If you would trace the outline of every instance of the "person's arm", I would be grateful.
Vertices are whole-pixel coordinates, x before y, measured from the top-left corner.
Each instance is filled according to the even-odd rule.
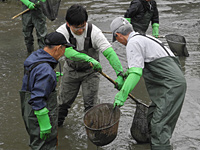
[[[38,6],[35,5],[39,5],[41,1],[42,2],[46,2],[46,0],[38,0],[37,3],[30,2],[29,0],[21,0],[21,2],[22,2],[31,10],[36,9],[34,8]]]
[[[35,9],[35,4],[34,3],[29,1],[30,0],[21,0],[21,2],[23,2],[30,10]]]
[[[49,136],[50,135],[52,126],[51,125],[48,113],[49,111],[46,107],[46,101],[51,93],[55,90],[56,86],[56,77],[55,72],[48,63],[44,63],[39,65],[33,70],[32,70],[30,78],[32,88],[31,89],[31,98],[29,101],[29,103],[34,111],[34,113],[36,116],[37,117],[40,128],[40,137],[42,140],[46,140]]]
[[[98,61],[91,57],[86,54],[82,53],[80,53],[75,50],[71,47],[67,48],[66,47],[64,55],[69,59],[75,61],[84,61],[89,62],[93,64],[93,68],[94,70],[99,72],[103,70],[102,69],[101,65]]]
[[[51,129],[52,127],[50,121],[49,115],[48,114],[49,110],[45,107],[45,108],[40,109],[42,110],[35,110],[34,113],[36,116],[37,117],[40,128],[40,138],[43,140],[45,140],[49,138],[51,133]]]
[[[29,101],[29,103],[32,107],[33,110],[39,110],[45,107],[46,107],[46,101],[51,93],[51,92],[55,90],[57,83],[56,78],[56,74],[55,72],[49,64],[45,63],[43,63],[34,68],[31,72],[30,77],[30,86],[29,86],[31,90],[31,97]]]
[[[152,35],[157,38],[158,36],[159,38],[159,24],[158,23],[154,23],[152,26]]]
[[[152,24],[152,34],[154,37],[158,37],[159,35],[159,13],[157,7],[157,5],[155,1],[153,1],[153,5],[152,3],[154,11],[153,12],[153,16],[151,20]]]
[[[119,107],[124,105],[124,103],[126,100],[128,96],[128,95],[134,88],[139,81],[141,76],[142,76],[142,68],[138,68],[132,67],[133,68],[129,68],[126,74],[128,74],[128,76],[124,83],[124,84],[120,91],[116,94],[115,98],[114,107],[116,106],[120,106]]]
[[[132,1],[129,8],[127,10],[125,14],[124,13],[124,18],[133,18],[137,13],[139,6],[140,4],[141,6],[141,3],[136,1]]]
[[[107,59],[112,67],[114,69],[117,76],[117,79],[114,81],[117,82],[117,88],[120,90],[124,82],[123,75],[123,68],[119,59],[117,55],[113,49],[114,48],[110,47],[106,49],[103,53],[103,54]]]

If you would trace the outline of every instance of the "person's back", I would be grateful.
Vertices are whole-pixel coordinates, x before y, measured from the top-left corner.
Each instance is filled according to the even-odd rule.
[[[139,62],[141,63],[140,67],[144,68],[144,63],[147,63],[163,57],[171,56],[174,57],[174,55],[172,51],[168,48],[166,46],[165,47],[161,41],[149,35],[143,35],[136,32],[132,32],[131,34],[130,32],[130,37],[129,41],[127,45],[127,49],[134,49],[135,51],[127,51],[130,52],[127,57],[128,57],[132,55],[136,56],[134,58],[130,57],[132,60],[136,60],[132,62],[134,63]],[[134,54],[135,52],[136,51],[141,54],[142,55],[138,55]],[[166,49],[163,49],[161,45],[163,45],[164,47]]]
[[[33,65],[38,63],[38,66],[36,66],[30,74],[30,79],[32,79],[29,83],[29,87],[28,87],[31,92],[32,90],[32,88],[36,88],[34,84],[34,77],[35,79],[38,75],[42,78],[50,76],[48,77],[50,78],[45,81],[44,82],[50,80],[54,81],[55,79],[54,77],[55,71],[53,70],[56,66],[58,62],[55,60],[53,60],[51,56],[46,52],[42,49],[40,49],[34,52],[28,57],[24,63],[24,66],[25,72],[29,70]],[[25,74],[23,80],[22,90],[26,90],[27,86],[28,78],[28,74]],[[41,83],[37,86],[41,86],[43,83],[43,82],[39,82]],[[52,92],[55,87],[52,87],[52,90],[49,90]],[[45,63],[43,63],[40,62],[44,62]],[[42,79],[41,81],[43,81]]]
[[[160,34],[158,33],[159,21],[159,16],[156,2],[153,0],[134,0],[130,3],[130,7],[129,7],[124,15],[125,18],[129,18],[134,30],[135,31],[143,34],[146,33],[146,32],[148,28],[150,23],[151,23],[153,29],[152,34],[152,35],[156,37]]]

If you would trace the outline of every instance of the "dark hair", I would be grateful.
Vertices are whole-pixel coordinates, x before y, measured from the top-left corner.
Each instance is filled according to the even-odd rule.
[[[82,6],[78,4],[75,4],[71,6],[67,11],[65,19],[70,25],[74,25],[76,26],[84,24],[85,21],[86,23],[88,19],[88,15],[86,9]]]
[[[52,49],[57,46],[55,45],[46,45],[44,46],[50,48],[48,49]]]

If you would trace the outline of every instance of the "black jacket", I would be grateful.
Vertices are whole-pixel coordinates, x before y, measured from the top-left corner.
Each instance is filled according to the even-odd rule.
[[[148,2],[145,0],[134,0],[130,3],[130,7],[127,10],[124,16],[126,18],[131,18],[131,20],[136,21],[141,20],[146,12],[146,11],[153,12],[153,15],[151,19],[151,24],[156,23],[160,24],[159,23],[159,16],[156,2],[153,0],[152,0],[149,2]]]

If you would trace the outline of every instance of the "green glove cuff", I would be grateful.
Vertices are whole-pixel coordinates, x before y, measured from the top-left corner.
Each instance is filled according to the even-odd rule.
[[[65,49],[65,53],[64,54],[68,59],[72,60],[76,58],[75,56],[79,54],[79,52],[78,52],[71,47],[69,47]]]
[[[56,72],[56,77],[63,76],[63,73],[60,72]]]
[[[40,110],[35,110],[34,113],[37,117],[40,128],[40,131],[45,131],[51,129],[52,127],[50,123],[49,115],[48,114],[49,111],[46,107]]]
[[[21,0],[28,8],[32,10],[32,9],[36,8],[34,6],[35,4],[34,3],[29,1],[30,0]]]
[[[62,74],[64,73],[58,72],[56,72],[56,78],[58,83],[59,81],[59,77],[64,75]]]
[[[21,0],[21,2],[22,2],[28,7],[31,2],[28,0]]]
[[[121,89],[124,83],[124,79],[123,76],[118,76],[116,80],[114,81],[118,84],[117,85],[115,85],[115,89],[116,87],[119,91]]]
[[[130,23],[131,23],[131,18],[124,18]]]
[[[96,71],[101,71],[102,69],[101,65],[98,61],[91,57],[83,53],[80,53],[75,50],[71,47],[67,48],[66,47],[64,55],[69,59],[75,61],[82,61],[91,62],[93,65],[93,69]]]
[[[158,23],[154,23],[152,26],[153,30],[152,29],[152,34],[154,37],[158,37],[159,35],[159,24]]]
[[[69,59],[75,61],[87,61],[92,57],[90,57],[87,55],[83,53],[80,53],[75,50],[71,47],[69,47],[65,49],[65,51],[64,55]]]
[[[130,68],[129,68],[125,74],[127,75],[125,76],[127,76],[132,73],[139,74],[137,75],[142,76],[143,70],[142,68],[136,67],[132,67]]]
[[[152,26],[152,28],[156,27],[159,28],[159,24],[157,23],[153,23]]]
[[[104,51],[103,54],[108,60],[113,69],[115,70],[117,76],[120,72],[123,72],[123,68],[119,59],[117,55],[113,49],[114,48],[110,47]]]
[[[123,86],[118,95],[118,97],[116,94],[115,100],[117,99],[123,102],[125,102],[128,96],[128,95],[133,89],[139,81],[141,76],[139,74],[135,73],[130,73],[125,81]]]
[[[91,62],[93,65],[93,69],[98,72],[101,72],[102,71],[102,67],[100,63],[96,60],[92,58],[91,58],[87,60],[87,62]]]

